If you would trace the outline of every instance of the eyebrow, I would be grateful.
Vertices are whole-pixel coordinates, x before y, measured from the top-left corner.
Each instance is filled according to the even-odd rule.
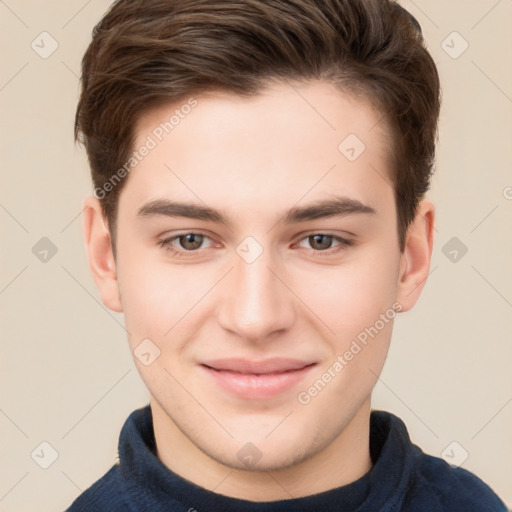
[[[323,218],[359,214],[368,214],[373,215],[377,213],[375,209],[368,205],[364,204],[359,200],[342,196],[338,196],[331,199],[317,201],[305,206],[295,206],[287,210],[281,218],[283,224],[290,224]],[[220,211],[200,204],[179,202],[166,199],[156,199],[142,206],[137,213],[137,218],[147,218],[157,216],[180,217],[213,222],[229,226],[229,222],[226,216]]]

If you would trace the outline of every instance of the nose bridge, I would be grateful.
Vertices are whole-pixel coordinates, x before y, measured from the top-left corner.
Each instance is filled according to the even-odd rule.
[[[225,329],[232,331],[247,339],[257,340],[262,339],[276,331],[286,329],[293,320],[293,307],[291,295],[283,284],[275,275],[278,265],[270,250],[259,248],[249,240],[247,244],[241,243],[233,257],[234,268],[229,277],[220,316],[221,323]]]

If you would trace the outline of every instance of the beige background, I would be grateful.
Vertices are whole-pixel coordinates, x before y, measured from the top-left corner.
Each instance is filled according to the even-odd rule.
[[[73,145],[72,132],[81,58],[90,38],[91,30],[109,4],[107,0],[69,1],[0,1],[3,66],[0,72],[1,152],[2,186],[0,194],[0,220],[2,227],[0,301],[2,316],[0,432],[3,467],[0,476],[0,511],[62,511],[83,490],[108,470],[116,458],[119,429],[129,413],[149,400],[128,351],[122,316],[109,312],[101,304],[88,268],[81,231],[81,201],[91,190],[85,153]],[[416,309],[398,317],[388,362],[375,391],[373,407],[387,409],[403,418],[413,440],[425,451],[439,456],[455,440],[454,457],[467,451],[469,455],[463,466],[479,475],[512,507],[512,221],[512,29],[512,2],[508,0],[451,1],[417,0],[403,2],[421,23],[442,77],[444,96],[437,172],[430,197],[437,206],[436,236],[431,275]],[[50,238],[58,252],[44,264],[31,250],[42,237]],[[442,249],[455,236],[469,251],[453,263]],[[42,32],[47,31],[59,44],[55,52],[44,60],[30,46],[35,39],[39,52],[51,50],[51,41]],[[37,465],[51,460],[51,449],[39,444],[46,440],[59,455],[47,470]],[[456,59],[465,42],[452,32],[457,31],[470,47]]]

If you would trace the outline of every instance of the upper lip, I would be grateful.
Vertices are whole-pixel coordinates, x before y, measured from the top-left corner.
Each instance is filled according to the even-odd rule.
[[[273,358],[260,361],[251,360],[240,358],[225,358],[223,359],[210,360],[202,363],[202,365],[218,370],[231,371],[246,374],[263,374],[280,373],[293,370],[298,370],[310,365],[315,364],[314,362],[288,358]]]

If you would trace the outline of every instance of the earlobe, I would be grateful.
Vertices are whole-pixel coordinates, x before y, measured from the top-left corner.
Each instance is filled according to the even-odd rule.
[[[406,311],[412,308],[417,301],[426,282],[429,272],[433,243],[435,211],[434,205],[429,201],[424,200],[420,204],[415,218],[409,227],[407,235],[405,248],[401,258],[400,265],[399,280],[397,290],[397,299],[402,305],[402,311]]]
[[[109,231],[104,221],[101,205],[98,199],[93,196],[88,196],[83,203],[83,232],[89,263],[93,278],[100,293],[103,304],[112,311],[122,312],[122,307],[117,277],[116,266],[113,254],[111,240]]]

